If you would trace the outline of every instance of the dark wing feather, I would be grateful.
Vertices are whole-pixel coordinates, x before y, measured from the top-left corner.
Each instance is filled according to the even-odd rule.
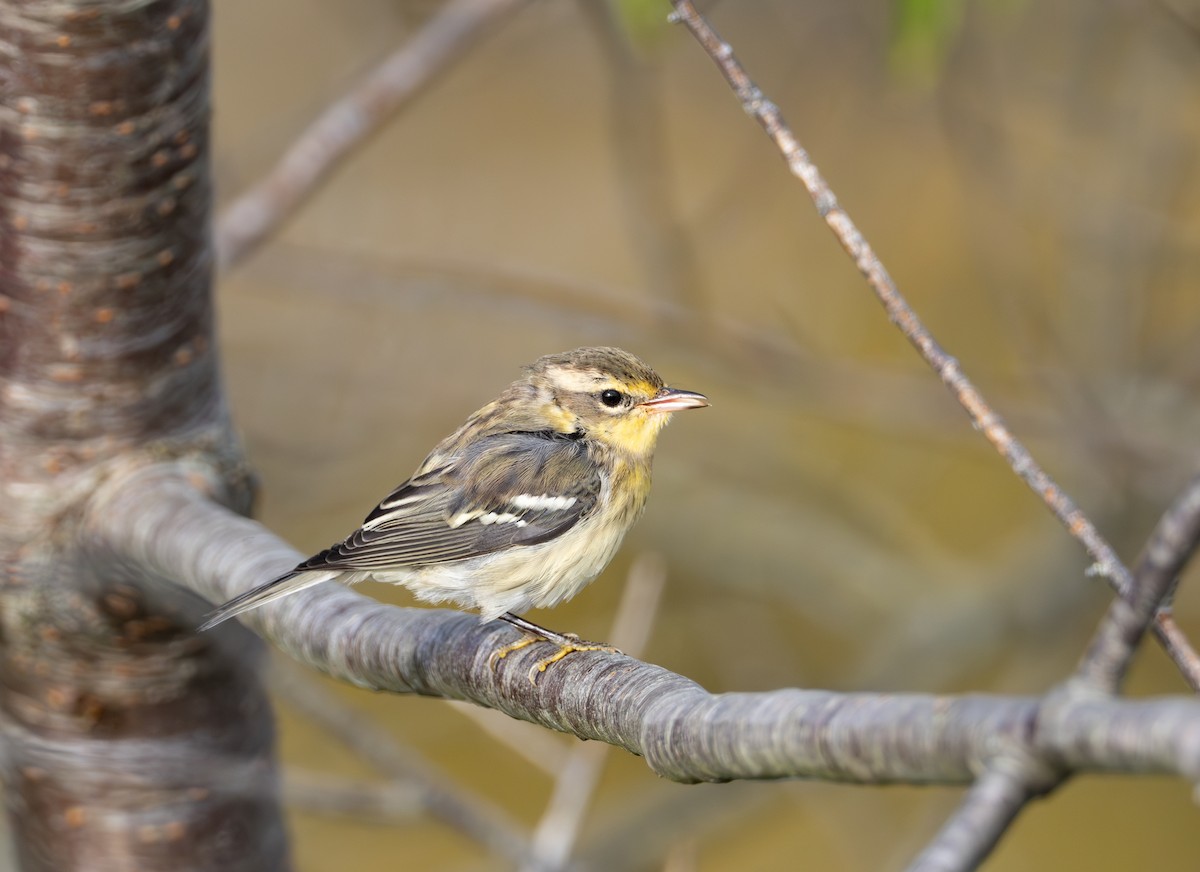
[[[599,499],[602,483],[584,442],[540,433],[507,433],[483,439],[467,448],[441,468],[425,471],[396,489],[368,515],[362,527],[346,539],[300,565],[297,570],[379,570],[437,564],[467,559],[509,548],[537,544],[558,537],[588,515]]]

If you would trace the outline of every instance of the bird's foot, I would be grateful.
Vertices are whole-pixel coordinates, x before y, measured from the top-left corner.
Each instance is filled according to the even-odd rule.
[[[593,651],[621,654],[619,649],[603,644],[585,641],[575,634],[563,634],[552,631],[510,613],[505,613],[499,618],[524,632],[525,637],[492,653],[489,658],[489,664],[494,671],[498,662],[514,652],[537,642],[546,642],[556,645],[559,649],[557,653],[536,663],[529,671],[528,675],[530,682],[536,685],[537,677],[551,666],[573,653]]]
[[[563,634],[562,640],[550,640],[559,647],[558,653],[537,662],[528,672],[528,677],[531,683],[536,685],[537,677],[552,665],[562,660],[573,653],[594,651],[618,654],[623,654],[620,650],[612,646],[585,641],[573,634]]]
[[[489,667],[495,672],[499,662],[510,654],[541,641],[547,641],[539,637],[531,636],[527,636],[515,642],[493,651],[489,657]]]

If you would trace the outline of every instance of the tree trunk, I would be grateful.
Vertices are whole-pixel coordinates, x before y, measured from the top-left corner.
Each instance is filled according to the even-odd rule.
[[[0,0],[0,538],[0,714],[4,719],[6,800],[23,870],[272,870],[288,866],[273,758],[273,729],[267,700],[252,667],[261,647],[244,632],[197,638],[192,630],[204,604],[163,579],[150,578],[83,536],[84,502],[113,473],[170,457],[194,464],[197,484],[207,483],[240,511],[249,509],[252,488],[224,410],[212,331],[208,67],[209,7],[195,0],[115,0],[107,3]]]

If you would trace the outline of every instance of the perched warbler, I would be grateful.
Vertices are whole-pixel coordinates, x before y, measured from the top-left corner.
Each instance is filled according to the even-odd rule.
[[[603,570],[645,505],[650,487],[652,457],[659,433],[675,411],[710,405],[702,394],[667,387],[653,370],[630,353],[614,347],[586,347],[540,358],[494,400],[471,415],[462,426],[436,446],[411,477],[385,497],[350,536],[263,585],[229,601],[211,614],[201,629],[328,579],[351,584],[365,579],[403,584],[419,599],[478,610],[482,620],[501,619],[524,631],[526,638],[495,653],[499,657],[542,639],[557,644],[560,652],[534,666],[530,678],[575,650],[614,650],[548,630],[517,616],[529,608],[552,606],[574,596]]]

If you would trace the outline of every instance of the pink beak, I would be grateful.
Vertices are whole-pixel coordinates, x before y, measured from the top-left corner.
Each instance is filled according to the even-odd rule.
[[[663,388],[655,397],[639,404],[640,407],[649,409],[653,411],[668,413],[688,409],[705,407],[710,405],[707,397],[698,393],[679,389]]]

